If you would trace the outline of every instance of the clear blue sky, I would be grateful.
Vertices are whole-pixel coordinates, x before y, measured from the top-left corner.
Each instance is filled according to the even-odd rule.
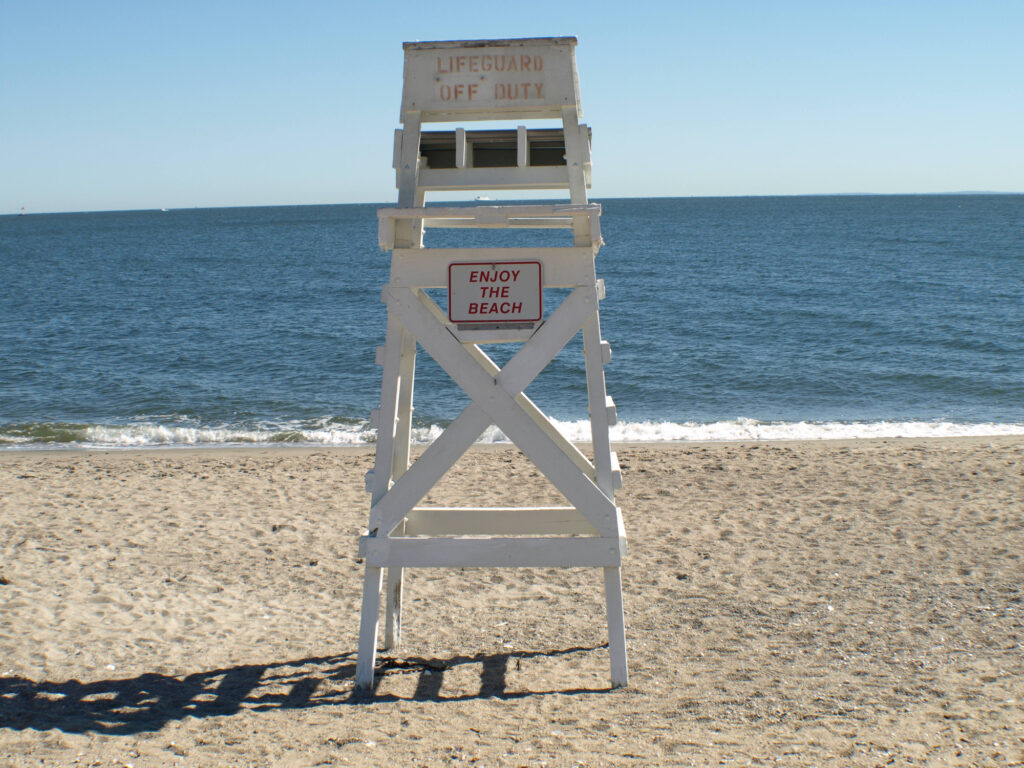
[[[794,194],[855,192],[1024,191],[1024,3],[1019,0],[891,0],[587,2],[517,0],[513,2],[289,2],[0,0],[0,213],[205,206],[386,202],[395,199],[390,162],[401,91],[402,41],[575,35],[585,120],[594,130],[594,197]]]

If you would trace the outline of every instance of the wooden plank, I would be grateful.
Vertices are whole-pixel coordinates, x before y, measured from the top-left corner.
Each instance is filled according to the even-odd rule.
[[[623,604],[621,582],[621,568],[616,566],[604,567],[604,575],[611,675],[611,688],[624,687],[628,685],[628,671]]]
[[[418,183],[419,187],[427,191],[450,190],[494,190],[527,189],[545,190],[570,188],[569,174],[566,166],[528,166],[523,168],[515,167],[432,169],[427,168],[419,170]]]
[[[446,288],[448,283],[448,264],[454,262],[540,261],[542,268],[542,276],[545,287],[571,287],[593,285],[596,279],[593,248],[588,246],[580,248],[503,248],[469,249],[438,248],[394,249],[392,258],[391,285],[401,287]]]
[[[477,220],[468,218],[432,218],[424,219],[424,226],[431,228],[501,229],[508,228],[561,229],[568,229],[573,227],[575,223],[573,217],[554,217],[550,218],[538,217],[522,217],[518,218],[511,218],[504,221],[484,224]]]
[[[443,508],[417,507],[410,512],[406,524],[404,536],[498,535],[597,535],[597,531],[581,513],[572,507],[498,508]]]
[[[403,129],[396,129],[394,133],[393,148],[393,169],[397,171],[401,168],[402,153]]]
[[[400,565],[404,567],[608,567],[621,565],[625,544],[617,537],[545,537],[511,538],[498,537],[468,538],[459,537],[411,538],[386,537],[366,540],[365,552],[367,566],[374,567]]]
[[[393,469],[395,428],[401,360],[403,328],[399,320],[389,310],[385,349],[385,357],[382,372],[381,403],[379,413],[379,423],[373,477],[373,488],[371,498],[371,512],[370,525],[371,529],[375,527],[372,511],[372,505],[385,495],[389,487]]]
[[[417,207],[418,193],[420,118],[419,112],[409,112],[403,115],[404,126],[400,166],[397,171],[398,199],[398,207],[403,208]],[[403,223],[395,227],[393,236],[395,244],[404,247],[411,247],[419,244],[412,225]]]
[[[364,690],[372,687],[373,682],[379,624],[379,599],[382,577],[382,568],[368,564],[365,569],[356,673],[356,687]]]
[[[614,500],[615,483],[611,465],[609,431],[609,420],[610,414],[608,409],[601,344],[599,315],[595,312],[589,319],[583,329],[584,357],[586,370],[593,454],[597,485],[609,499]]]
[[[517,342],[526,342],[534,333],[538,324],[510,328],[506,327],[480,328],[474,325],[469,328],[449,325],[449,329],[458,340],[465,345],[472,345]]]
[[[521,393],[515,397],[516,403],[520,406],[562,451],[593,481],[596,477],[595,468],[578,448],[565,438],[538,407],[525,395]],[[478,348],[468,347],[469,351],[492,377],[496,377],[500,372],[498,366]]]
[[[456,168],[461,169],[465,168],[466,164],[466,130],[463,128],[457,128],[455,132],[455,154],[456,158],[455,162]]]
[[[381,536],[390,533],[475,441],[491,422],[485,411],[472,402],[463,411],[408,469],[391,488],[371,509],[371,521],[376,521]]]
[[[491,422],[491,418],[473,402],[455,420],[383,497],[375,501],[371,511],[371,519],[382,535],[389,533],[468,448]],[[549,356],[523,353],[522,348],[505,367],[509,370],[507,386],[525,388],[576,332],[572,330],[592,299],[592,289],[577,289],[556,310],[537,334],[538,339],[548,348]],[[388,287],[385,292],[389,297],[389,304],[394,304],[394,293],[405,294],[425,316],[418,317],[419,329],[434,329],[451,336],[441,325],[443,317],[440,309],[427,295],[403,289],[397,292]],[[481,350],[474,348],[472,352],[465,351],[477,366],[486,365],[489,370],[497,371],[497,366]],[[560,439],[573,451],[580,453],[559,435]]]
[[[614,507],[603,493],[514,401],[514,394],[510,394],[483,370],[456,339],[434,319],[430,312],[411,290],[390,288],[388,305],[408,326],[417,328],[417,340],[468,395],[488,413],[492,420],[533,462],[570,501],[588,517],[597,530],[605,533],[615,528]]]
[[[385,596],[385,630],[383,647],[387,650],[393,650],[399,648],[401,641],[401,631],[403,600],[404,576],[404,569],[400,566],[392,566],[387,569]],[[396,530],[397,535],[405,535],[404,526],[400,525]]]
[[[599,216],[602,210],[600,203],[561,203],[463,206],[397,207],[379,208],[377,214],[379,219],[392,218],[400,219],[459,218],[472,219],[493,214],[503,219],[525,216],[532,217],[557,217],[583,215]]]
[[[409,460],[411,436],[416,355],[416,344],[415,337],[403,328],[401,343],[401,353],[399,369],[399,385],[394,444],[394,461],[392,467],[392,476],[396,479],[404,473],[409,465]]]
[[[595,305],[591,292],[579,287],[558,307],[531,340],[534,349],[540,346],[560,350],[575,334],[578,326]],[[537,371],[528,379],[502,379],[508,391],[520,390],[514,400],[564,453],[590,478],[594,478],[594,468],[583,454],[564,437],[536,405],[522,392],[534,378],[554,357],[532,356],[530,370]],[[484,351],[474,345],[464,347],[488,375],[495,379],[502,375],[502,371]],[[505,376],[510,376],[523,361],[530,360],[529,349],[521,349],[513,359],[519,358],[519,362],[507,364]],[[443,320],[440,308],[425,296],[424,302],[438,320]],[[456,332],[457,338],[464,341],[464,332]]]
[[[424,119],[437,122],[515,118],[531,119],[556,117],[569,104],[578,109],[579,87],[574,54],[575,37],[499,40],[482,40],[404,43],[405,59],[402,100],[402,111],[415,110],[423,111]],[[510,59],[518,65],[505,65]]]
[[[611,470],[613,485],[613,489],[617,490],[622,488],[622,471],[615,451],[610,451],[610,458]]]

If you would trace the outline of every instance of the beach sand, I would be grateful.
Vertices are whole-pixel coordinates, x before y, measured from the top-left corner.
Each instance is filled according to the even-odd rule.
[[[304,449],[0,452],[0,765],[230,766],[273,765],[527,766],[778,765],[793,766],[1012,765],[1024,762],[1024,438],[618,446],[625,484],[618,497],[631,545],[623,571],[631,686],[610,692],[601,574],[596,570],[422,570],[408,572],[403,648],[380,657],[379,687],[371,698],[353,693],[362,569],[355,545],[368,513],[362,477],[373,461],[370,450]],[[557,493],[515,448],[475,448],[428,497],[430,503],[498,505],[561,502]]]

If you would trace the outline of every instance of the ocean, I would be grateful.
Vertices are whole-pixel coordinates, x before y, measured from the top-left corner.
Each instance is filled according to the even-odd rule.
[[[601,310],[603,335],[613,346],[606,384],[619,409],[613,440],[650,441],[789,439],[1024,434],[1024,195],[791,196],[787,197],[602,199],[604,245],[597,266],[608,288]],[[383,343],[386,316],[379,293],[388,276],[388,255],[377,248],[376,205],[328,205],[0,216],[0,448],[190,446],[277,443],[360,446],[376,439],[367,419],[379,402],[380,370],[374,363],[375,347]],[[572,439],[585,439],[587,411],[580,338],[575,339],[526,392]],[[423,353],[416,378],[415,440],[428,443],[469,401]],[[431,230],[427,245],[540,245],[568,235],[548,231],[476,232]],[[491,428],[482,439],[501,442],[505,436]],[[558,303],[558,292],[548,291],[546,310]],[[511,344],[493,351],[507,360]]]

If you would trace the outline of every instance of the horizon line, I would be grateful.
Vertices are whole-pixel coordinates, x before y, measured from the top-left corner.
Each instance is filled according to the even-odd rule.
[[[1024,195],[1024,191],[962,190],[935,192],[838,192],[816,193],[779,193],[703,195],[599,196],[594,199],[615,200],[658,199],[722,199],[824,197],[899,197],[922,196],[1011,196]],[[23,205],[20,211],[0,213],[0,217],[14,217],[38,215],[67,215],[93,213],[120,213],[163,212],[197,210],[224,210],[248,208],[315,207],[352,205],[393,206],[394,201],[377,202],[285,203],[266,203],[245,205],[233,204],[101,209],[89,209],[54,211],[26,211]],[[503,201],[495,199],[485,202],[522,202],[518,199]],[[471,200],[455,200],[446,202],[474,202]],[[521,198],[526,199],[549,199],[545,198]]]

